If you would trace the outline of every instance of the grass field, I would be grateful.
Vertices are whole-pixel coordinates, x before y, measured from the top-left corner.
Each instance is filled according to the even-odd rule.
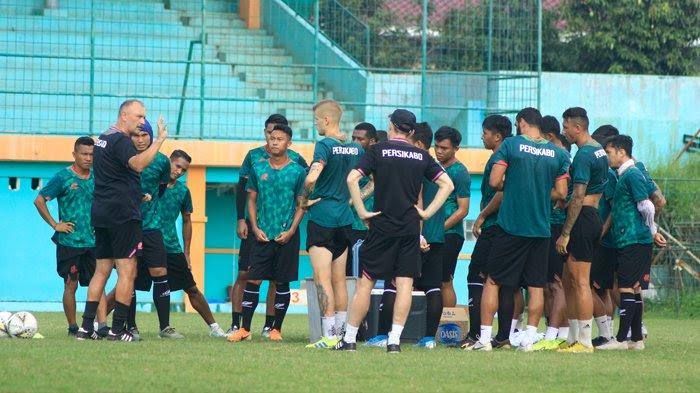
[[[698,391],[700,387],[700,350],[700,323],[695,319],[676,320],[649,316],[646,321],[650,334],[646,351],[604,352],[583,355],[505,351],[489,353],[474,353],[445,348],[418,350],[405,344],[400,355],[387,355],[383,350],[362,347],[355,353],[334,353],[326,350],[306,350],[306,316],[291,315],[285,324],[285,343],[264,342],[257,334],[252,341],[234,344],[207,337],[208,331],[198,316],[173,313],[171,323],[188,337],[185,341],[163,341],[156,337],[156,314],[139,314],[139,323],[145,340],[138,343],[78,342],[66,335],[63,315],[58,313],[36,313],[44,340],[0,339],[0,392],[91,391],[167,392],[172,391],[263,391],[267,392],[336,391],[386,392],[397,391],[463,391],[479,388],[490,392],[511,391],[627,391]],[[256,315],[253,332],[258,332],[264,318]],[[225,326],[230,316],[221,314],[216,316]]]

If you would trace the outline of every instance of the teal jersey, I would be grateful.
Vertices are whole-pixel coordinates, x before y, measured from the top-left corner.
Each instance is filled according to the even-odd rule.
[[[642,162],[636,161],[635,165],[642,173],[645,179],[645,187],[647,190],[649,196],[651,197],[652,194],[658,190],[656,183],[654,182],[645,166]]]
[[[444,169],[454,184],[454,189],[445,202],[443,206],[445,217],[446,219],[456,212],[458,208],[457,200],[461,198],[469,198],[470,196],[471,179],[467,168],[461,162],[457,161]],[[452,228],[445,230],[445,234],[456,234],[463,238],[464,236],[463,220],[459,220]]]
[[[506,166],[503,200],[498,213],[497,223],[507,233],[515,236],[543,238],[551,236],[550,225],[551,209],[551,191],[557,179],[568,176],[570,161],[564,153],[553,144],[545,140],[534,140],[521,134],[510,138],[506,138],[495,154],[495,165],[502,165]]]
[[[571,166],[571,175],[573,184],[586,184],[586,195],[603,194],[607,180],[607,172],[609,168],[607,154],[600,144],[594,141],[591,141],[578,149]]]
[[[353,224],[353,215],[348,202],[350,197],[346,180],[349,173],[357,164],[364,151],[360,145],[354,142],[343,143],[336,139],[326,137],[316,143],[314,153],[313,162],[323,163],[324,167],[309,198],[313,199],[320,198],[319,202],[310,207],[308,214],[308,219],[323,227],[332,228],[347,226]]]
[[[445,234],[444,223],[446,218],[443,206],[430,218],[423,222],[422,234],[428,243],[444,243]],[[423,206],[426,207],[433,201],[438,191],[439,187],[433,182],[423,178],[422,185],[422,190]]]
[[[622,248],[634,244],[651,244],[653,240],[650,229],[645,223],[643,217],[637,208],[637,203],[644,200],[648,199],[648,194],[646,186],[646,181],[641,171],[635,167],[631,167],[619,176],[612,203],[612,229],[615,242],[617,248]]]
[[[605,222],[611,213],[612,207],[612,202],[617,184],[618,179],[615,170],[609,168],[607,175],[607,183],[599,202],[598,211],[600,217],[603,222]],[[605,247],[612,248],[616,247],[612,229],[610,228],[601,240],[601,245]]]
[[[260,146],[260,147],[252,149],[247,153],[240,168],[239,173],[239,177],[249,177],[254,165],[270,158],[269,152],[267,150],[267,146]],[[300,165],[305,169],[307,169],[308,165],[302,156],[298,153],[288,148],[287,153],[290,159]]]
[[[366,231],[368,229],[363,220],[360,219],[354,207],[351,207],[353,218],[352,229],[357,230]],[[374,199],[374,195],[372,194],[363,201],[366,211],[373,211]],[[361,189],[365,187],[369,182],[370,178],[368,177],[364,177],[360,179],[359,185]]]
[[[158,211],[165,248],[167,253],[183,253],[179,240],[176,227],[176,221],[180,214],[191,214],[193,211],[193,205],[190,191],[184,183],[177,181],[172,185],[167,186],[160,199]]]
[[[74,223],[74,231],[70,233],[56,233],[54,239],[59,245],[78,248],[90,248],[95,246],[95,240],[94,229],[91,222],[91,213],[94,189],[94,179],[92,171],[86,180],[80,177],[69,167],[61,170],[53,176],[49,182],[39,193],[47,201],[58,198],[59,221]]]
[[[566,222],[567,212],[566,208],[562,209],[557,207],[557,203],[552,203],[552,213],[550,219],[550,225],[562,225]],[[573,191],[573,183],[569,180],[567,183],[567,196],[566,201],[569,202],[571,198]],[[559,148],[566,156],[570,161],[570,153],[563,148]]]
[[[144,170],[141,174],[141,189],[143,194],[149,194],[152,200],[141,203],[142,227],[144,231],[160,230],[160,217],[158,213],[159,195],[159,191],[161,184],[167,184],[170,179],[171,168],[169,159],[165,154],[158,152],[152,162]]]
[[[483,211],[485,207],[489,204],[495,195],[497,191],[490,187],[489,182],[490,174],[493,166],[495,162],[495,154],[492,154],[486,164],[484,170],[481,186],[481,193],[480,210]],[[486,217],[482,225],[482,230],[490,227],[496,224],[497,218],[497,212],[496,212]]]
[[[291,161],[280,169],[276,169],[271,166],[268,160],[253,165],[253,170],[250,175],[246,190],[257,192],[257,225],[271,241],[281,233],[288,230],[291,226],[297,206],[297,197],[302,196],[306,170],[295,162]]]

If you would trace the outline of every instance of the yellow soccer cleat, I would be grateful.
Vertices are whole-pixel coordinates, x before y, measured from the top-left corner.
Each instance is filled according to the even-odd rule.
[[[306,344],[306,348],[328,349],[332,349],[333,348],[337,345],[340,340],[335,337],[331,338],[323,337],[321,339],[314,343],[307,345]]]
[[[577,342],[572,345],[566,348],[562,349],[561,348],[557,350],[557,352],[562,353],[592,353],[594,352],[594,348],[585,346],[582,344],[578,342]]]
[[[551,340],[542,340],[534,344],[532,348],[533,351],[554,350],[558,350],[559,348],[560,342],[555,339]]]

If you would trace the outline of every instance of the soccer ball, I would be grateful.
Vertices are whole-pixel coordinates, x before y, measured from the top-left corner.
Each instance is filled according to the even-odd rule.
[[[30,312],[18,312],[11,316],[7,323],[7,331],[12,337],[23,338],[32,338],[38,330],[38,326],[36,318]]]
[[[10,338],[9,332],[7,330],[7,323],[9,319],[12,315],[12,313],[2,311],[4,312],[0,312],[0,339],[5,338]]]

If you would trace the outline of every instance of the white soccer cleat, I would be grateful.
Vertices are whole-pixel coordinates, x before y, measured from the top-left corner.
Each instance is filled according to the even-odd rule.
[[[601,350],[627,350],[629,347],[627,342],[626,341],[622,342],[617,341],[617,339],[612,339],[606,343],[597,347],[596,349]]]
[[[215,327],[217,328],[210,328],[209,336],[211,337],[218,338],[224,338],[228,337],[227,333],[223,331],[223,329],[219,326]]]
[[[629,341],[628,344],[628,349],[630,350],[634,350],[638,351],[646,349],[645,348],[645,344],[643,340],[641,340],[636,342],[632,341]]]

